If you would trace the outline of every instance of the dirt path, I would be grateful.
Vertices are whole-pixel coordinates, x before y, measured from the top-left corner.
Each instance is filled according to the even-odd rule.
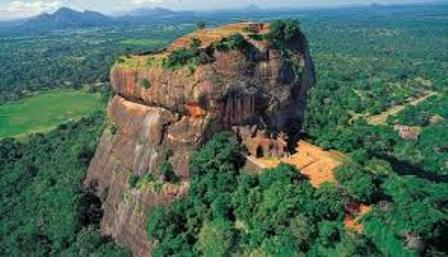
[[[383,112],[379,114],[375,115],[371,115],[359,113],[356,113],[352,111],[349,111],[349,113],[352,117],[351,116],[350,122],[363,118],[364,119],[370,124],[373,125],[377,125],[384,124],[386,121],[389,115],[396,115],[407,107],[410,106],[415,106],[422,102],[430,97],[439,94],[436,92],[426,92],[428,93],[416,99],[414,98],[408,99],[408,101],[402,104],[394,106]]]

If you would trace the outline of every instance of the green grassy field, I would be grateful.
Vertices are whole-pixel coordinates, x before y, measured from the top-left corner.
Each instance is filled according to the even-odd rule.
[[[31,133],[42,132],[46,132],[56,127],[60,124],[71,120],[78,119],[89,113],[99,109],[101,107],[100,94],[90,94],[84,91],[66,90],[55,90],[40,93],[32,97],[16,102],[11,102],[0,106],[0,138],[11,137],[21,137]]]

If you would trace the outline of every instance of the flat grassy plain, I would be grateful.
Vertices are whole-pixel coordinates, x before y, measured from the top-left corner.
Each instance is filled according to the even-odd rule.
[[[0,138],[13,137],[22,137],[31,133],[46,132],[65,122],[78,119],[86,115],[103,107],[99,94],[91,94],[84,91],[68,90],[57,90],[42,92],[34,96],[16,102],[12,102],[0,105]]]

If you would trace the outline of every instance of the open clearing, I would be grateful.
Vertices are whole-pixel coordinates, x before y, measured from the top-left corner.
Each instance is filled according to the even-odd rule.
[[[345,158],[345,155],[336,151],[326,151],[303,140],[298,143],[297,153],[282,159],[269,158],[251,159],[252,162],[257,164],[261,168],[273,168],[277,166],[282,162],[290,164],[296,167],[303,174],[308,177],[312,186],[317,187],[325,182],[330,182],[334,181],[333,171],[337,167],[342,164]]]
[[[11,102],[0,106],[0,138],[11,137],[21,137],[31,133],[42,132],[46,132],[67,121],[78,119],[87,114],[99,109],[101,105],[99,94],[90,94],[84,91],[66,90],[55,90],[53,91],[41,92],[34,96],[15,102]]]

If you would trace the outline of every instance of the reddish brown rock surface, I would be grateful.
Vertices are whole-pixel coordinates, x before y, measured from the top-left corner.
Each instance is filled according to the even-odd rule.
[[[306,94],[315,81],[313,64],[309,54],[305,37],[301,36],[290,42],[292,55],[295,66],[281,57],[280,53],[265,41],[251,40],[242,30],[250,26],[246,31],[263,33],[267,32],[268,25],[243,23],[201,31],[177,40],[167,51],[148,55],[132,56],[126,61],[117,63],[111,71],[111,81],[115,94],[108,105],[108,112],[111,122],[116,129],[106,129],[88,172],[85,185],[96,184],[103,201],[104,215],[101,225],[103,233],[114,237],[117,242],[130,248],[136,257],[148,256],[151,246],[145,234],[147,211],[149,207],[169,203],[187,192],[188,161],[192,152],[218,131],[231,130],[238,134],[250,153],[261,155],[283,155],[288,143],[294,145],[295,134],[300,128],[306,103]],[[164,68],[159,62],[177,48],[185,46],[193,37],[198,37],[204,46],[239,31],[256,51],[250,58],[240,51],[214,52],[212,62],[200,65],[193,70],[185,68],[175,69]],[[132,188],[128,182],[131,176],[142,176],[149,173],[158,178],[159,172],[158,167],[166,158],[172,164],[174,172],[184,181],[178,185],[166,186],[158,193]]]

